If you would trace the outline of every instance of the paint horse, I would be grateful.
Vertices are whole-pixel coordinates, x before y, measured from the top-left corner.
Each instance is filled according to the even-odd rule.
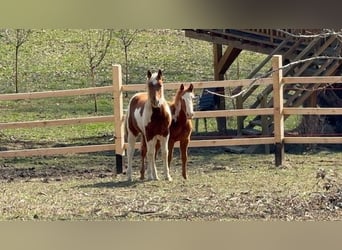
[[[168,143],[168,151],[169,149],[168,161],[169,167],[173,158],[173,154],[174,144],[178,141],[180,141],[180,148],[182,164],[182,175],[184,179],[187,179],[187,171],[188,145],[190,140],[190,136],[192,131],[192,122],[191,120],[194,114],[193,104],[193,100],[195,96],[193,90],[193,86],[192,84],[186,89],[182,83],[176,94],[173,101],[170,105],[172,116],[172,122],[170,128],[170,135]],[[145,165],[144,161],[146,154],[146,145],[142,141],[141,151],[142,163],[140,172],[141,174],[140,178],[144,180]],[[159,141],[156,146],[156,152],[158,152],[160,146]]]
[[[128,146],[127,150],[128,164],[127,172],[128,180],[132,181],[132,161],[135,149],[135,143],[137,138],[141,133],[142,139],[146,146],[146,150],[148,167],[147,170],[148,180],[157,180],[158,178],[155,160],[155,152],[157,141],[159,141],[164,165],[164,169],[165,179],[172,181],[169,171],[168,160],[168,146],[169,134],[172,117],[170,108],[164,97],[164,89],[163,84],[162,71],[160,70],[156,73],[147,72],[147,92],[139,93],[136,94],[130,99],[127,111],[126,122],[126,127]]]

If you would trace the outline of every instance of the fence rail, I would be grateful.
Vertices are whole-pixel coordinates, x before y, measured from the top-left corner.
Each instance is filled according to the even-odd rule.
[[[342,144],[342,137],[303,137],[285,136],[284,131],[284,115],[342,115],[342,108],[292,108],[284,107],[283,98],[283,88],[285,84],[297,84],[330,83],[342,82],[342,77],[338,76],[310,77],[283,77],[282,73],[281,56],[273,56],[272,62],[273,72],[272,77],[268,78],[254,79],[195,82],[187,82],[186,84],[192,83],[196,89],[214,87],[231,87],[257,85],[273,85],[273,108],[240,109],[232,110],[199,111],[195,112],[194,118],[221,117],[227,117],[265,115],[273,115],[274,125],[274,134],[268,137],[242,138],[207,140],[192,140],[189,145],[191,147],[209,147],[224,146],[247,145],[259,145],[271,144],[275,145],[275,162],[276,166],[282,165],[284,154],[284,144],[289,143],[327,143]],[[123,92],[132,92],[145,91],[145,84],[138,84],[122,85],[121,65],[113,65],[113,86],[78,89],[14,94],[4,94],[0,95],[0,101],[6,101],[43,98],[71,96],[105,93],[112,93],[113,97],[113,115],[103,116],[62,119],[39,121],[28,121],[0,123],[0,129],[44,127],[101,122],[113,122],[115,138],[115,144],[79,146],[71,147],[31,149],[0,151],[0,157],[25,157],[29,156],[95,152],[115,150],[117,171],[119,174],[122,170],[122,160],[127,144],[124,140],[124,121],[125,117],[123,103]],[[165,89],[176,89],[180,86],[181,82],[165,83]],[[139,148],[139,142],[135,148]],[[178,143],[175,147],[179,147]]]
[[[0,101],[5,101],[22,100],[39,99],[43,98],[60,97],[76,96],[81,95],[97,94],[104,93],[108,93],[113,92],[113,86],[107,86],[103,87],[99,87],[87,88],[80,89],[62,90],[50,91],[40,92],[22,93],[8,94],[4,94],[0,95]]]
[[[121,77],[121,73],[116,73],[116,78],[113,78],[113,85],[111,86],[86,88],[79,89],[61,90],[40,92],[5,94],[0,94],[0,101],[6,101],[25,100],[49,98],[54,98],[75,96],[110,93],[114,96],[114,90],[121,85],[121,80],[117,77]],[[115,151],[116,144],[112,143],[110,144],[63,147],[44,148],[28,149],[14,150],[0,151],[0,157],[6,158],[19,157],[44,156],[55,155],[60,155],[81,153],[85,153],[107,151]],[[113,127],[115,123],[119,124],[121,120],[116,121],[120,116],[108,115],[106,116],[95,116],[72,118],[48,120],[25,121],[15,122],[0,122],[0,129],[9,129],[45,127],[55,126],[74,125],[95,123],[108,122],[113,122]],[[120,72],[122,68],[118,65],[116,67],[120,68]],[[116,100],[113,105],[116,106]]]
[[[89,153],[93,152],[110,151],[115,150],[115,144],[106,144],[102,145],[97,145],[77,146],[69,147],[47,148],[29,149],[15,150],[1,151],[0,156],[5,158],[20,157],[42,156],[61,155],[73,154],[80,153]]]
[[[0,123],[0,129],[9,129],[28,128],[40,127],[59,126],[67,125],[80,124],[86,124],[93,123],[106,122],[110,122],[114,120],[114,115],[109,115],[111,116],[95,116],[91,117],[69,118],[65,119],[47,120],[30,121],[22,122],[14,122]]]

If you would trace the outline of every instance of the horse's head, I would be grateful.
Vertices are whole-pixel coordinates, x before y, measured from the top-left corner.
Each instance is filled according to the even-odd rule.
[[[188,88],[184,88],[184,86],[182,83],[179,90],[182,91],[182,109],[184,105],[184,107],[186,114],[186,115],[188,119],[192,119],[194,112],[193,101],[195,97],[193,90],[193,86],[191,83],[190,86]]]
[[[163,102],[164,102],[164,95],[163,82],[162,71],[160,70],[159,69],[157,73],[151,73],[148,69],[147,76],[147,82],[148,96],[151,103],[152,107],[157,108],[155,107],[160,107]]]

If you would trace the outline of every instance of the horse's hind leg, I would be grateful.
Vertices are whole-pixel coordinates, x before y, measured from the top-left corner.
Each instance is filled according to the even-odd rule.
[[[141,144],[141,161],[140,178],[142,180],[144,180],[145,176],[144,173],[145,175],[145,161],[146,157],[147,149],[146,143],[144,137],[142,137]]]
[[[188,139],[181,140],[180,143],[181,158],[182,162],[182,175],[184,179],[187,179],[187,161],[188,155],[187,151],[188,149],[189,139],[187,138]]]
[[[128,142],[127,152],[127,156],[128,166],[126,174],[127,174],[128,181],[132,181],[132,165],[133,157],[135,149],[135,146],[136,138],[132,133],[128,132],[127,140]]]
[[[173,154],[175,141],[172,140],[172,142],[169,138],[168,147],[168,165],[170,170],[171,166],[172,160],[173,158]]]

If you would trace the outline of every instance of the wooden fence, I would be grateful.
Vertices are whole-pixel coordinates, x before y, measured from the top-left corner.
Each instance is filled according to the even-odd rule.
[[[120,87],[122,84],[121,65],[113,65],[113,85],[111,86],[66,90],[51,91],[11,94],[0,94],[0,101],[28,100],[32,99],[51,98],[71,96],[89,95],[94,94],[112,93],[114,101],[113,105],[114,113],[113,115],[105,116],[96,116],[75,118],[48,120],[31,121],[19,122],[14,122],[0,123],[0,130],[4,129],[23,128],[45,127],[67,125],[92,123],[107,122],[113,122],[114,132],[119,141],[123,141],[123,135],[124,131],[123,122],[123,115],[122,92],[120,95]],[[108,144],[81,146],[48,148],[28,149],[16,150],[0,151],[0,157],[6,158],[15,157],[22,157],[41,156],[66,154],[85,153],[105,151],[114,151],[119,154],[123,155],[122,145],[116,143],[114,144]],[[123,163],[117,162],[118,165]],[[119,124],[119,126],[115,126],[115,124]]]
[[[251,116],[260,115],[272,115],[274,119],[274,135],[266,137],[241,138],[206,140],[191,140],[189,147],[209,147],[224,146],[247,145],[262,145],[271,144],[275,145],[275,165],[279,166],[283,164],[284,154],[284,145],[287,143],[298,144],[325,143],[341,144],[342,140],[342,136],[328,137],[293,137],[285,136],[284,131],[284,115],[342,115],[342,108],[288,108],[283,106],[283,88],[285,84],[294,84],[331,83],[342,82],[342,76],[316,77],[283,77],[282,72],[282,61],[281,56],[273,56],[272,62],[273,72],[272,77],[268,78],[261,78],[254,82],[253,79],[198,82],[191,82],[195,89],[214,87],[227,87],[248,86],[252,83],[258,85],[273,85],[273,108],[263,108],[231,110],[199,111],[195,112],[194,118],[223,117]],[[93,152],[114,150],[116,155],[116,161],[117,173],[122,172],[122,160],[127,144],[124,140],[124,120],[123,93],[127,91],[132,92],[145,91],[145,84],[138,84],[122,85],[121,65],[113,65],[113,86],[69,90],[0,95],[0,100],[13,100],[85,95],[103,93],[112,93],[114,114],[109,116],[102,116],[40,121],[20,122],[0,123],[0,129],[17,128],[25,128],[55,126],[87,123],[104,122],[113,122],[115,140],[114,144],[52,148],[31,149],[0,151],[0,157],[21,157],[50,155]],[[181,83],[166,83],[164,89],[178,89]],[[135,148],[139,148],[139,142]],[[178,143],[175,147],[179,147]]]

